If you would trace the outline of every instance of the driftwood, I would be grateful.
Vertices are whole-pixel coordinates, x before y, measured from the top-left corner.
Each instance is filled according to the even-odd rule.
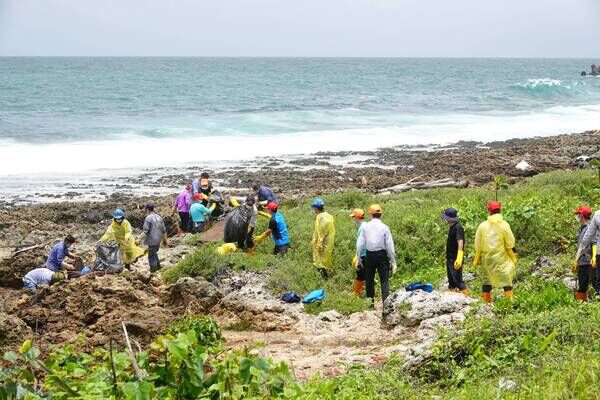
[[[127,352],[130,358],[135,375],[138,380],[143,380],[148,376],[146,372],[140,369],[137,363],[131,344],[127,330],[124,322],[121,322],[127,347]]]
[[[437,188],[446,188],[450,187],[455,188],[463,188],[468,187],[468,181],[464,180],[454,180],[449,178],[427,182],[417,182],[414,178],[409,181],[392,187],[382,189],[377,192],[383,194],[400,193],[412,190],[419,190]]]
[[[10,256],[13,257],[19,254],[45,246],[48,242],[47,242],[27,247],[13,252],[14,253]]]

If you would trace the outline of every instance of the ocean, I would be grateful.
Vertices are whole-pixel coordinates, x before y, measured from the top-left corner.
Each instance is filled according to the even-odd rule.
[[[584,131],[600,127],[600,77],[581,76],[580,72],[599,60],[575,59],[520,59],[248,58],[14,58],[0,58],[0,176],[10,176],[13,183],[19,176],[53,176],[103,172],[135,168],[217,165],[228,160],[251,159],[255,157],[343,150],[363,150],[398,145],[445,144],[463,140],[486,141]]]

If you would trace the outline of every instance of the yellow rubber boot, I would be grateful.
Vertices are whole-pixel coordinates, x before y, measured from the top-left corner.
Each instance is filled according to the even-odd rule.
[[[465,288],[466,289],[461,290],[460,293],[464,294],[462,295],[468,296],[469,294],[469,290]]]

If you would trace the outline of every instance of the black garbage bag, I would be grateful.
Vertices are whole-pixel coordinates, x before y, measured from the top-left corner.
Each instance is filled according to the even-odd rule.
[[[96,258],[94,262],[94,271],[102,271],[106,273],[119,273],[123,271],[123,266],[121,252],[118,243],[109,243],[99,242],[96,247]]]
[[[231,212],[228,215],[225,221],[224,234],[224,243],[236,243],[245,241],[252,210],[243,205],[236,208]]]

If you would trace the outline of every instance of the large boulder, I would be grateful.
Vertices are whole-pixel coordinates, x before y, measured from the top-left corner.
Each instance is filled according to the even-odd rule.
[[[14,350],[14,347],[19,345],[30,336],[32,332],[25,322],[13,315],[10,315],[0,311],[0,355],[5,351]]]
[[[393,326],[399,325],[407,327],[415,327],[420,325],[424,321],[445,315],[451,315],[457,313],[464,315],[470,309],[470,305],[476,302],[476,300],[467,296],[461,294],[450,292],[436,292],[429,293],[419,290],[407,292],[403,290],[399,290],[388,297],[385,302],[383,308],[383,319],[387,326]],[[461,319],[458,315],[450,316],[450,321],[455,321]],[[449,319],[447,318],[437,320],[441,323]]]
[[[199,277],[194,278],[188,277],[182,277],[173,284],[168,286],[164,291],[163,297],[167,305],[174,307],[182,307],[189,313],[202,313],[206,312],[215,305],[216,305],[223,296],[215,286],[203,278]]]

